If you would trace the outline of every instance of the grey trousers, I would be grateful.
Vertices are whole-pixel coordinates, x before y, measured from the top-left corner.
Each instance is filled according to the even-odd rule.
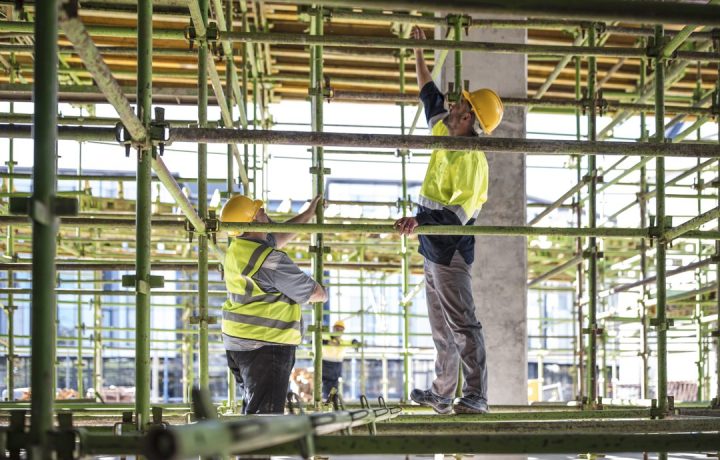
[[[432,386],[432,391],[439,396],[446,398],[453,398],[457,387],[460,361],[464,378],[462,394],[466,396],[472,394],[477,395],[487,400],[487,381],[486,354],[482,327],[476,316],[472,292],[470,267],[457,251],[449,266],[436,264],[426,259],[424,264],[427,304],[432,336],[437,352],[435,367],[436,378]]]

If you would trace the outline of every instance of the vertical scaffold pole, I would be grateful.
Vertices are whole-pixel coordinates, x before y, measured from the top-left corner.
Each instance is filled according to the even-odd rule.
[[[209,389],[209,351],[208,328],[209,319],[208,314],[208,236],[203,234],[198,236],[198,284],[199,336],[199,383],[201,389]],[[207,40],[202,40],[199,45],[198,52],[198,123],[201,128],[207,126],[208,87],[207,82],[207,63],[208,45]],[[208,216],[207,191],[207,144],[199,143],[198,148],[198,213],[201,219],[206,220]],[[207,30],[208,18],[208,0],[199,0],[198,3],[201,13],[204,29]]]
[[[152,169],[153,149],[138,149],[137,181],[136,232],[136,384],[136,427],[142,431],[150,421],[150,324],[151,320],[150,309],[151,302],[150,291],[151,255]],[[149,132],[152,113],[152,0],[139,0],[138,5],[138,41],[137,48],[138,64],[137,85],[138,117]]]
[[[588,288],[588,327],[587,332],[588,336],[587,367],[586,373],[587,377],[587,396],[590,404],[595,404],[597,397],[597,338],[598,266],[597,241],[595,237],[589,237],[588,242],[589,261],[588,268],[588,275],[589,279]],[[597,64],[595,56],[589,56],[588,61],[588,141],[593,142],[597,141],[597,123],[596,90]],[[588,173],[590,177],[588,184],[588,228],[597,228],[597,172],[596,157],[592,155],[588,157]],[[588,46],[592,47],[596,46],[596,33],[595,24],[591,24],[588,30]]]
[[[226,83],[226,95],[228,111],[231,119],[233,115],[233,106],[232,101],[233,89],[232,80],[235,72],[234,55],[232,42],[230,42],[230,52],[226,57],[226,69],[225,73]],[[233,147],[229,144],[227,147],[227,187],[228,199],[234,190],[233,181],[234,183],[233,170],[234,170]],[[226,28],[230,34],[233,30],[233,0],[227,0],[225,4],[225,12]],[[242,101],[237,101],[238,107]],[[233,126],[229,126],[226,128],[233,128]]]
[[[323,131],[323,47],[319,45],[311,47],[311,61],[310,65],[311,75],[310,83],[312,122],[312,130],[316,132]],[[323,302],[316,302],[314,306],[314,335],[313,339],[314,345],[314,401],[317,408],[321,403],[322,376],[322,337],[323,315]],[[320,147],[313,147],[312,151],[313,163],[313,187],[315,195],[324,195],[324,161],[323,157],[324,149]],[[324,241],[322,234],[317,234],[313,236],[314,255],[313,259],[314,269],[314,276],[317,282],[323,283],[323,262]],[[322,6],[316,6],[310,18],[310,35],[323,35],[324,30],[323,15],[323,10]],[[316,212],[317,223],[323,223],[324,217],[323,207],[319,206]]]
[[[577,337],[576,352],[576,357],[577,385],[575,395],[581,400],[586,394],[585,390],[584,367],[584,335],[582,332],[584,323],[583,312],[584,280],[584,268],[582,263],[576,265],[575,315],[576,313],[574,330],[579,330],[580,334],[573,334]],[[580,57],[575,57],[575,92],[576,100],[581,101],[581,65],[582,61]],[[575,206],[577,228],[582,228],[582,190],[578,189]],[[582,138],[581,129],[581,112],[579,106],[576,110],[576,138],[579,142]],[[576,158],[576,172],[578,184],[582,179],[582,156],[578,155]],[[576,250],[578,254],[583,254],[583,237],[576,238]]]
[[[57,121],[58,99],[57,91],[58,79],[58,12],[56,2],[45,2],[36,4],[34,75],[43,75],[33,81],[34,118],[33,123],[34,157],[32,201],[30,215],[32,222],[32,277],[31,360],[31,445],[40,450],[39,454],[49,458],[47,449],[48,431],[53,427],[54,379],[54,367],[56,352],[56,327],[55,262],[58,222],[55,214]],[[35,451],[30,455],[35,458]]]
[[[15,353],[14,340],[14,320],[16,307],[13,294],[9,294],[6,311],[8,319],[7,331],[8,339],[8,352],[6,364],[7,372],[7,378],[6,382],[9,402],[14,400],[15,377],[14,372]],[[7,165],[9,174],[8,185],[8,192],[14,193],[14,180],[13,176],[15,163],[14,160],[14,140],[10,138],[8,144],[8,154],[9,156]],[[7,255],[13,259],[15,256],[13,226],[7,226]],[[15,57],[13,53],[11,56],[11,64],[13,68],[10,73],[10,84],[15,83]],[[7,286],[11,288],[15,287],[14,278],[14,271],[8,270],[7,275],[8,279]],[[9,112],[14,114],[14,102],[9,102]]]
[[[411,300],[404,300],[401,306],[403,313],[403,360],[404,380],[402,400],[408,402],[410,392],[413,384],[411,376],[410,335],[410,309],[412,305]],[[401,235],[401,256],[402,298],[407,299],[409,292],[409,278],[410,274],[409,267],[408,235]],[[409,208],[409,201],[407,187],[407,162],[409,155],[409,150],[400,149],[399,154],[401,161],[401,199],[402,217],[407,217]],[[399,87],[401,95],[405,93],[405,58],[406,60],[405,47],[399,50]],[[400,105],[400,127],[401,135],[405,135],[405,105],[401,101]],[[403,37],[404,28],[401,26],[400,30]]]
[[[226,72],[227,98],[227,104],[231,118],[233,109],[232,100],[233,91],[232,84],[235,72],[234,54],[232,44],[230,41],[230,48],[231,52],[226,57]],[[228,367],[227,372],[227,378],[228,388],[227,392],[228,406],[231,413],[235,413],[237,408],[236,399],[236,381],[233,373]],[[227,154],[227,165],[228,169],[227,178],[227,187],[228,199],[234,191],[233,184],[233,153],[232,146],[228,145]],[[234,12],[233,7],[234,0],[227,0],[225,4],[225,12],[226,28],[229,32],[233,32],[233,16]],[[237,100],[236,102],[242,114],[244,101]],[[246,124],[242,128],[244,129],[248,128]],[[244,189],[242,193],[248,193]],[[243,60],[243,66],[246,61]],[[245,89],[243,87],[243,95]],[[247,144],[243,147],[247,148]]]
[[[93,332],[93,388],[97,394],[101,394],[103,369],[102,352],[102,334],[101,330],[102,326],[102,311],[101,296],[95,293],[93,301],[93,312],[94,316],[93,323],[94,327]],[[100,279],[103,272],[95,272],[95,279]]]
[[[715,368],[716,378],[716,384],[714,401],[716,406],[720,407],[720,261],[716,266],[716,282],[718,285],[718,289],[716,292],[716,313],[718,316],[716,323],[716,328],[714,332],[715,338],[715,350],[716,354],[715,358],[716,370]],[[720,62],[717,68],[717,75],[714,99],[715,107],[720,106]],[[715,256],[720,256],[720,240],[715,240]],[[720,50],[720,38],[714,40],[714,51],[717,52]],[[718,141],[720,144],[720,117],[717,117],[718,129]],[[720,175],[720,162],[719,160],[717,170]],[[716,223],[720,229],[720,217]],[[718,204],[720,207],[720,194],[718,197]]]
[[[656,284],[657,288],[656,299],[656,314],[655,323],[657,334],[657,390],[658,408],[661,414],[665,412],[668,406],[667,395],[667,333],[668,325],[666,315],[666,244],[658,239],[656,258]],[[655,142],[660,143],[665,143],[664,124],[664,89],[665,79],[664,58],[658,53],[654,61],[655,73]],[[656,226],[658,235],[662,236],[665,230],[666,218],[665,211],[665,161],[664,157],[657,157],[656,162]],[[654,45],[658,51],[662,46],[664,34],[663,26],[655,26]]]
[[[647,284],[643,284],[642,289],[642,297],[640,302],[641,314],[640,348],[640,356],[642,361],[641,376],[641,398],[649,398],[649,352],[648,337],[649,321],[646,303],[648,296]],[[640,169],[640,194],[638,198],[638,202],[640,215],[640,224],[641,228],[647,227],[647,201],[645,195],[648,191],[646,167],[643,165]],[[640,241],[640,262],[641,278],[644,279],[648,277],[647,242],[643,237]],[[640,138],[643,142],[647,142],[647,129],[646,112],[640,111]],[[647,59],[640,59],[640,73],[639,80],[641,88],[645,86],[645,82],[647,70]],[[644,40],[641,45],[645,45]]]
[[[85,328],[83,322],[83,313],[82,294],[77,294],[77,349],[78,355],[76,364],[77,378],[77,390],[79,398],[83,398],[84,392],[83,378],[84,372],[83,349],[83,336]],[[82,157],[83,145],[81,141],[78,146],[78,176],[82,176]],[[82,271],[78,270],[76,273],[77,279],[77,287],[79,291],[82,290]],[[78,179],[78,192],[80,192],[83,186],[82,179]],[[81,235],[81,230],[78,228],[75,235],[79,238]]]

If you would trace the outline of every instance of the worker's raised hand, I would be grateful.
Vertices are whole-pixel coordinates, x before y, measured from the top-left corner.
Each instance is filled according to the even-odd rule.
[[[399,219],[395,222],[394,227],[399,234],[408,235],[412,234],[419,224],[415,217],[404,217]]]
[[[310,201],[309,208],[308,208],[312,214],[315,214],[317,210],[319,204],[325,207],[327,205],[324,203],[323,196],[319,194],[318,194]]]
[[[416,25],[412,27],[411,33],[411,37],[415,40],[427,40],[426,36],[424,32],[419,26]]]

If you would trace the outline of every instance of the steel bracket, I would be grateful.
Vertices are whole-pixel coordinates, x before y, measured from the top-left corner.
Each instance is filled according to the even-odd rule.
[[[588,259],[595,255],[597,259],[603,259],[604,257],[604,251],[599,251],[596,246],[595,248],[588,248],[584,250],[583,250],[582,254],[583,258]]]
[[[446,16],[447,25],[453,27],[458,25],[465,30],[465,35],[467,36],[469,32],[469,28],[471,27],[472,23],[472,17],[467,15],[457,14],[450,14]]]
[[[22,215],[28,215],[35,222],[45,225],[50,225],[57,216],[70,216],[77,215],[79,211],[79,202],[77,198],[52,196],[50,207],[41,201],[36,200],[32,197],[10,197],[10,203],[9,210],[11,214]]]
[[[125,153],[126,157],[129,157],[133,141],[132,137],[126,127],[121,123],[123,122],[118,122],[115,126],[115,138],[117,142],[124,145],[125,149]]]
[[[666,331],[670,329],[674,324],[674,320],[670,319],[666,319],[665,321],[661,321],[656,318],[651,318],[650,321],[650,325],[656,327],[657,331]]]
[[[159,153],[162,157],[164,154],[164,149],[170,138],[170,124],[165,119],[165,109],[161,107],[154,107],[155,119],[151,123],[148,132],[149,137],[151,142],[158,147]]]
[[[605,331],[604,328],[592,327],[590,328],[583,328],[582,330],[583,334],[588,335],[594,335],[598,336],[603,335]]]
[[[318,254],[318,253],[325,254],[330,254],[331,250],[332,249],[328,246],[322,246],[321,249],[317,246],[316,245],[312,245],[308,247],[308,251],[309,253]]]
[[[138,280],[136,275],[122,275],[122,287],[135,287],[135,293],[148,294],[151,288],[160,288],[164,287],[164,277],[159,275],[150,275],[147,280]]]
[[[210,325],[217,324],[217,317],[215,316],[207,316],[204,318],[198,315],[194,315],[190,317],[189,318],[189,323],[194,325],[196,324],[200,324],[204,321],[206,324]]]
[[[318,175],[320,170],[321,169],[315,166],[313,166],[309,168],[309,173],[314,175]],[[323,175],[327,175],[331,174],[331,169],[329,168],[322,168],[322,173]]]
[[[152,420],[151,425],[156,426],[166,427],[170,424],[162,420],[163,412],[163,408],[159,406],[154,406],[151,408],[151,412]]]
[[[216,210],[209,210],[209,214],[208,218],[204,219],[206,230],[207,235],[211,238],[214,244],[218,243],[216,237],[218,230],[219,232],[220,223],[216,215]]]
[[[196,230],[194,226],[187,217],[184,223],[184,230],[189,233],[188,234],[188,243],[192,243],[193,239],[193,235],[195,231]]]

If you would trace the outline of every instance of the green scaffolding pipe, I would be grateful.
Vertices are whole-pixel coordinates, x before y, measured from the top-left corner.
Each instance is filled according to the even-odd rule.
[[[201,391],[209,390],[210,377],[209,372],[210,365],[208,328],[210,320],[208,310],[208,235],[198,234],[198,297],[199,353],[199,384]],[[209,55],[208,45],[207,41],[200,41],[198,52],[198,122],[200,127],[204,127],[207,122],[207,112],[208,90],[207,86],[208,72],[214,68],[214,60]],[[198,142],[198,217],[203,223],[208,217],[207,182],[207,144]],[[208,0],[190,0],[189,5],[193,22],[200,35],[205,35],[208,21]],[[213,85],[215,89],[218,102],[222,105],[225,101],[222,87]],[[227,116],[227,106],[223,112]],[[224,122],[233,123],[231,119]]]
[[[424,47],[437,50],[477,51],[491,53],[506,53],[524,54],[528,56],[585,56],[608,57],[642,58],[647,56],[647,50],[630,47],[569,46],[524,44],[495,42],[478,42],[428,39],[422,43]],[[220,39],[248,43],[260,43],[290,45],[329,46],[345,46],[366,48],[390,48],[394,49],[411,48],[417,45],[417,40],[390,37],[338,35],[320,36],[288,33],[264,32],[219,32]],[[720,60],[720,54],[710,52],[688,51],[679,51],[675,53],[679,59],[716,62]]]
[[[667,392],[667,330],[669,326],[666,316],[666,243],[661,241],[657,243],[656,266],[656,313],[655,324],[657,336],[657,388],[658,408],[663,416],[667,411],[668,407]],[[660,143],[665,143],[664,97],[665,75],[665,60],[660,56],[654,59],[655,69],[655,123],[656,127],[655,142]],[[657,157],[656,162],[656,224],[658,232],[661,236],[666,232],[665,185],[665,158]],[[664,30],[662,26],[656,26],[655,33],[655,43],[663,43]]]
[[[90,35],[95,36],[122,38],[129,38],[133,39],[137,38],[137,29],[132,27],[104,26],[87,26],[86,29]],[[34,34],[32,22],[18,21],[4,21],[0,23],[0,33],[19,35],[26,35],[30,36]],[[184,29],[155,29],[152,33],[151,39],[154,38],[164,40],[175,40],[184,41]],[[67,30],[63,26],[63,31],[68,38],[70,38]]]
[[[150,285],[151,263],[152,165],[152,157],[155,153],[153,147],[138,149],[137,178],[136,235],[136,268],[135,277],[136,297],[135,372],[136,402],[135,406],[136,418],[135,423],[138,430],[143,431],[151,421],[150,416],[150,331],[151,319],[150,312],[151,298]],[[152,53],[153,47],[152,36],[153,32],[152,19],[152,0],[141,0],[138,4],[138,26],[137,31],[138,45],[138,83],[137,88],[138,112],[137,117],[130,111],[130,115],[126,117],[119,112],[124,122],[133,120],[128,129],[136,122],[141,123],[140,129],[132,128],[133,136],[144,137],[149,130],[152,119]],[[126,101],[120,91],[120,98],[112,105],[124,107],[122,100]]]
[[[320,45],[311,47],[310,66],[310,81],[309,88],[311,96],[311,111],[312,129],[317,132],[322,132],[324,128],[323,109],[324,100],[323,95],[323,47]],[[314,307],[313,322],[314,326],[313,337],[314,363],[313,386],[313,401],[316,408],[321,407],[322,397],[322,343],[323,321],[323,302],[315,302]],[[322,146],[314,146],[312,150],[313,178],[313,190],[315,195],[325,195],[325,183],[324,150]],[[324,236],[321,232],[312,236],[312,244],[314,245],[313,264],[314,279],[320,283],[324,283],[323,259],[324,255]],[[310,19],[310,37],[322,37],[324,33],[323,8],[316,8]],[[318,206],[316,213],[317,225],[322,225],[324,220],[324,206]]]
[[[644,434],[620,432],[616,433],[575,433],[571,436],[561,433],[533,433],[481,435],[430,435],[426,434],[369,436],[358,435],[314,437],[315,453],[319,455],[356,455],[360,453],[367,455],[384,455],[473,454],[550,454],[576,454],[584,452],[600,452],[604,453],[625,452],[694,452],[715,451],[717,444],[717,433],[680,433]],[[286,444],[277,448],[254,452],[252,454],[297,455],[297,444]]]
[[[480,137],[424,136],[410,136],[382,134],[311,132],[255,130],[207,129],[199,128],[172,128],[170,132],[170,142],[192,142],[293,145],[349,147],[420,149],[447,149],[467,151],[474,150],[513,153],[556,155],[582,154],[589,155],[632,155],[718,158],[720,155],[715,144],[684,143],[675,145],[646,143],[561,141]]]
[[[720,158],[716,144],[694,143],[669,144],[612,142],[595,142],[497,138],[479,138],[436,136],[421,136],[377,134],[250,130],[200,128],[170,128],[170,141],[181,142],[261,144],[352,147],[418,149],[447,149],[468,151],[473,150],[491,151],[502,153],[519,153],[553,155],[621,155]],[[109,141],[114,139],[114,130],[109,128],[94,128],[58,126],[59,139],[88,141],[97,139]],[[31,125],[0,125],[0,137],[31,138]]]
[[[720,217],[720,207],[715,208],[702,214],[680,225],[666,230],[661,239],[664,242],[670,242],[674,239],[684,234],[688,231],[696,229],[708,222],[719,217]]]
[[[30,377],[32,394],[30,435],[31,445],[41,449],[43,458],[49,458],[48,432],[53,428],[53,406],[55,390],[54,360],[56,355],[55,344],[56,297],[54,292],[56,243],[57,230],[54,206],[56,190],[56,122],[58,109],[57,94],[57,71],[58,67],[57,46],[58,11],[55,2],[47,2],[36,9],[34,74],[44,76],[36,79],[33,84],[34,114],[34,172],[32,206],[36,211],[31,217],[33,222],[32,301],[31,332],[33,337],[31,359],[32,372]]]
[[[597,322],[598,278],[598,250],[596,238],[591,236],[588,240],[588,294],[589,298],[588,309],[588,324],[587,329],[580,332],[588,335],[588,340],[586,376],[588,380],[587,385],[587,397],[591,404],[595,404],[598,393],[598,378],[596,370],[597,364],[597,331],[599,330]],[[594,143],[597,139],[597,114],[595,100],[597,96],[597,65],[596,58],[591,56],[588,61],[588,94],[591,108],[588,113],[588,140]],[[588,161],[588,225],[592,229],[597,227],[597,169],[595,156],[589,156]],[[588,30],[588,46],[596,46],[596,31],[593,24]]]

